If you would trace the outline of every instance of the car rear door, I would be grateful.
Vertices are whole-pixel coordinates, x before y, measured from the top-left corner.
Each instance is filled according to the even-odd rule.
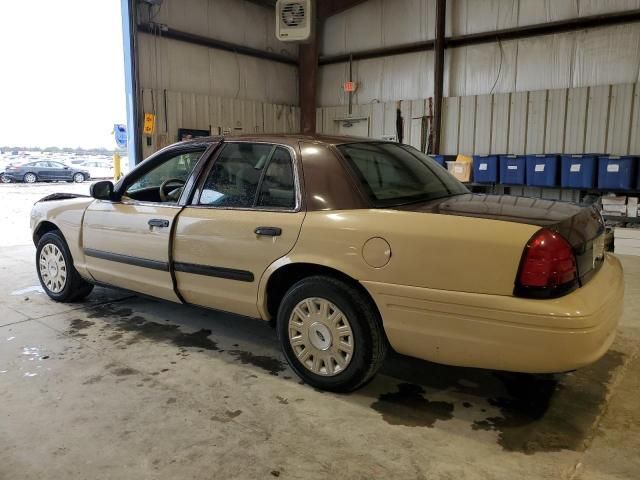
[[[203,147],[191,148],[185,147],[166,151],[127,178],[122,185],[122,197],[116,201],[97,200],[87,208],[83,222],[83,246],[87,268],[96,281],[169,300],[178,301],[169,267],[169,252],[174,222],[182,207],[175,201],[163,201],[159,198],[154,198],[160,185],[166,180],[178,178],[186,182],[205,150]]]
[[[268,266],[291,250],[297,240],[305,214],[301,198],[297,149],[287,146],[253,142],[232,142],[224,144],[200,180],[192,201],[178,217],[173,249],[174,268],[178,290],[186,302],[254,317],[259,316],[257,301],[259,280]]]

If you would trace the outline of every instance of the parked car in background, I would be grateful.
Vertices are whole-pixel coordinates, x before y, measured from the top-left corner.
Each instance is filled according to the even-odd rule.
[[[11,181],[9,178],[4,176],[4,172],[7,166],[8,166],[12,163],[8,161],[3,161],[1,162],[0,163],[0,182],[3,183],[10,183]]]
[[[604,251],[604,221],[596,208],[561,202],[504,195],[475,195],[432,159],[408,145],[359,138],[290,136],[213,137],[175,144],[154,154],[114,185],[110,180],[92,184],[91,197],[72,194],[52,194],[34,205],[31,218],[37,270],[43,290],[55,301],[70,302],[88,295],[96,282],[180,303],[192,304],[274,321],[285,357],[298,375],[314,387],[345,392],[362,386],[379,370],[389,346],[399,353],[444,364],[533,373],[564,372],[592,364],[611,347],[623,306],[623,276],[620,261]]]
[[[29,183],[57,181],[64,181],[80,183],[91,178],[89,171],[85,168],[74,166],[69,166],[59,162],[47,160],[42,160],[13,165],[9,165],[5,170],[3,176],[12,181]]]
[[[87,170],[90,174],[92,179],[105,178],[114,178],[114,169],[113,164],[108,162],[96,160],[88,160],[79,164],[78,167]]]

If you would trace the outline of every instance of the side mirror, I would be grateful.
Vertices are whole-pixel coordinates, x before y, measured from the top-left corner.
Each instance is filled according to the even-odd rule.
[[[90,187],[90,195],[94,198],[100,200],[113,200],[114,186],[112,182],[107,180],[108,181],[100,181],[93,183]]]
[[[71,168],[68,166],[64,166],[65,171],[66,170],[69,170]]]

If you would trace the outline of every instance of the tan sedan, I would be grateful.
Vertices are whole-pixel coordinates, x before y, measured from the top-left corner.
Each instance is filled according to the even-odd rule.
[[[56,301],[73,301],[89,294],[94,284],[118,287],[175,302],[193,304],[275,322],[284,354],[295,371],[309,384],[328,390],[350,391],[369,381],[380,367],[389,346],[400,353],[447,364],[525,372],[560,372],[578,368],[599,359],[611,345],[622,310],[623,278],[619,260],[603,251],[603,221],[597,210],[566,203],[516,197],[473,194],[427,156],[410,147],[388,142],[337,137],[259,136],[202,139],[171,145],[143,162],[117,183],[99,182],[91,186],[92,198],[63,194],[46,197],[33,207],[31,218],[38,274],[46,293]]]

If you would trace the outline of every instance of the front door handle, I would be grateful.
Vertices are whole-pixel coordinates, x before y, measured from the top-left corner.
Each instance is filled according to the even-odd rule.
[[[151,227],[156,227],[165,228],[169,226],[169,221],[164,219],[150,219],[147,224]]]
[[[282,229],[278,227],[269,227],[261,226],[256,228],[254,232],[256,235],[263,236],[280,236],[282,233]]]

